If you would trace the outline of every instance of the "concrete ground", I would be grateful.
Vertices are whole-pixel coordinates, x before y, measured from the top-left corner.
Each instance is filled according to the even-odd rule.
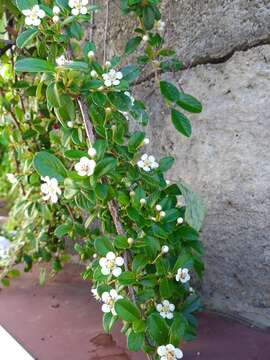
[[[125,349],[125,341],[118,328],[114,330],[112,336],[103,333],[101,323],[102,315],[99,304],[92,298],[89,284],[81,280],[79,276],[80,270],[77,265],[68,265],[65,270],[54,279],[47,282],[44,287],[39,287],[37,279],[37,271],[25,274],[20,279],[13,281],[11,288],[0,291],[0,324],[7,330],[38,360],[145,360],[144,354],[128,354]],[[197,340],[184,346],[184,360],[270,360],[270,334],[209,313],[204,313],[199,316],[199,334]],[[1,360],[21,360],[19,359],[5,359],[0,355]]]

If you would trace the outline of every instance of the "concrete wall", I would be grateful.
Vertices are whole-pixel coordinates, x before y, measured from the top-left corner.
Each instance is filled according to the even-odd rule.
[[[205,108],[201,115],[192,118],[194,132],[192,139],[186,139],[178,135],[173,128],[167,111],[157,99],[158,93],[152,91],[153,84],[146,83],[136,87],[136,96],[145,98],[152,115],[150,125],[147,129],[155,155],[173,154],[176,158],[176,164],[169,177],[176,180],[180,177],[184,179],[201,194],[208,206],[208,216],[203,230],[202,239],[205,246],[206,273],[202,288],[205,303],[210,308],[246,318],[257,324],[270,327],[270,223],[269,219],[270,197],[270,44],[270,9],[270,2],[261,0],[168,0],[163,2],[165,18],[167,22],[166,40],[175,48],[188,69],[168,78],[182,86],[186,91],[201,99]],[[124,39],[130,36],[131,21],[119,17],[117,1],[110,5],[108,47],[110,56],[123,48]],[[97,42],[101,44],[103,34],[104,12],[96,16],[99,27],[95,37]]]

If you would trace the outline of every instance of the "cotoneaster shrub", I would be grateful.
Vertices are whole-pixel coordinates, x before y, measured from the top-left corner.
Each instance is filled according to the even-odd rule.
[[[10,184],[13,202],[9,221],[0,240],[1,283],[7,287],[11,278],[20,275],[15,264],[24,263],[26,271],[30,270],[33,263],[51,262],[52,274],[58,272],[69,259],[67,244],[73,244],[85,266],[82,277],[91,283],[93,295],[100,303],[105,331],[109,332],[116,321],[123,321],[122,331],[127,335],[127,346],[130,351],[144,351],[149,359],[173,360],[183,358],[181,343],[194,339],[196,331],[196,320],[193,314],[201,308],[200,298],[190,286],[197,275],[200,279],[203,273],[202,246],[198,238],[204,215],[204,207],[199,199],[184,182],[172,183],[166,179],[166,172],[173,166],[174,158],[169,155],[157,160],[151,151],[149,141],[143,130],[132,132],[129,124],[136,121],[143,128],[150,121],[143,99],[134,98],[132,87],[155,77],[155,86],[159,87],[161,96],[171,114],[171,119],[176,131],[187,137],[191,136],[191,125],[185,113],[199,113],[202,109],[201,102],[166,80],[166,72],[178,72],[182,67],[173,50],[166,47],[163,36],[166,27],[159,10],[160,0],[123,0],[119,2],[123,15],[131,14],[138,19],[138,27],[134,29],[135,35],[125,44],[125,53],[106,60],[106,37],[109,2],[105,22],[105,40],[103,44],[95,44],[92,40],[95,27],[93,13],[99,9],[99,2],[89,4],[87,0],[18,0],[1,5],[2,26],[7,30],[2,38],[0,84],[1,97],[0,150],[4,155],[0,167]],[[122,61],[132,54],[134,63],[122,66]],[[44,283],[47,273],[41,267],[40,282]]]

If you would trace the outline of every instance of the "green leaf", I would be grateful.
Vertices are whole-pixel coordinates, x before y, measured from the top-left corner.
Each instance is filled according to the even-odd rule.
[[[127,242],[127,237],[119,235],[115,237],[114,242],[115,247],[119,249],[125,249],[129,247],[128,240]]]
[[[178,105],[187,111],[191,112],[192,113],[200,113],[202,110],[202,105],[197,99],[190,95],[180,92],[180,95],[178,100],[176,101],[177,105]]]
[[[76,160],[81,158],[82,157],[87,156],[87,153],[81,150],[67,150],[64,152],[64,156],[68,158],[69,159]]]
[[[131,101],[129,97],[123,93],[119,92],[112,92],[108,94],[108,98],[111,103],[117,110],[125,112],[129,111],[129,110],[131,106]]]
[[[128,334],[127,341],[128,350],[134,352],[140,351],[143,345],[144,341],[144,333],[140,332],[141,333],[136,333],[132,331]]]
[[[16,0],[16,6],[17,6],[19,10],[23,10],[32,8],[34,5],[38,4],[38,1],[36,0]]]
[[[136,272],[139,272],[144,269],[147,264],[148,264],[149,260],[146,255],[142,254],[141,254],[134,256],[132,263],[132,270]]]
[[[121,71],[123,75],[123,80],[125,80],[129,83],[133,82],[134,81],[139,77],[140,73],[140,71],[138,67],[132,64],[129,64],[121,69]]]
[[[142,40],[143,39],[139,36],[133,38],[128,41],[125,47],[125,54],[126,56],[131,54],[132,53],[137,49],[140,44]]]
[[[159,169],[161,172],[165,172],[169,170],[173,165],[175,160],[173,157],[169,156],[162,158],[159,162]]]
[[[117,161],[115,158],[111,157],[105,157],[105,158],[98,162],[98,163],[95,169],[95,173],[94,173],[96,177],[101,177],[111,172],[115,169],[117,165]]]
[[[170,82],[164,81],[160,81],[160,90],[162,95],[168,100],[172,102],[176,102],[179,98],[180,94],[179,90],[172,84]]]
[[[46,90],[46,94],[47,100],[53,107],[61,107],[61,103],[60,96],[58,90],[57,84],[58,83],[54,82],[50,84],[49,84]]]
[[[206,209],[203,202],[198,195],[191,190],[187,185],[182,182],[177,184],[181,192],[185,199],[186,206],[185,215],[185,220],[191,227],[197,231],[201,230],[206,213]]]
[[[155,12],[154,12],[152,7],[150,6],[145,6],[143,9],[143,22],[146,29],[147,30],[151,30],[153,28],[155,20]]]
[[[89,65],[87,63],[80,61],[71,61],[70,63],[63,65],[61,65],[61,68],[74,70],[81,71],[88,71],[89,69]]]
[[[133,272],[123,272],[118,278],[119,283],[122,285],[131,285],[135,283],[136,283],[136,274]]]
[[[112,243],[107,237],[103,236],[97,238],[94,243],[95,248],[98,253],[103,256],[106,256],[107,253],[114,250]]]
[[[16,44],[18,48],[24,48],[35,36],[38,32],[39,31],[38,28],[30,28],[25,31],[21,33],[20,34],[17,38],[16,40]]]
[[[175,127],[179,132],[188,137],[190,137],[192,132],[192,128],[190,122],[187,117],[178,111],[174,109],[172,109],[171,112],[172,121]]]
[[[173,322],[170,329],[169,336],[169,342],[175,346],[178,346],[179,343],[183,338],[184,337],[187,324],[187,321],[182,314],[178,313],[175,313],[174,315]]]
[[[171,297],[172,295],[173,289],[171,281],[167,279],[161,279],[160,284],[160,295],[161,297],[166,299]]]
[[[144,320],[137,320],[132,323],[132,328],[135,333],[137,333],[144,332],[145,330],[146,324]]]
[[[59,238],[63,237],[64,236],[69,234],[69,233],[72,229],[72,224],[60,224],[62,225],[58,225],[54,232],[55,235]]]
[[[138,308],[128,300],[126,299],[119,299],[115,304],[115,308],[116,312],[121,319],[126,321],[129,322],[133,322],[140,319],[140,312]]]
[[[15,70],[18,72],[27,72],[31,73],[44,72],[55,72],[55,66],[47,61],[42,59],[30,58],[23,58],[25,59],[18,60],[15,64]]]
[[[144,132],[140,132],[138,131],[133,133],[128,142],[128,148],[129,152],[136,152],[136,151],[138,148],[143,142],[145,136]]]
[[[45,151],[40,151],[42,152],[37,153],[34,158],[34,166],[37,172],[43,177],[48,176],[51,178],[56,178],[59,182],[63,182],[67,174],[66,170],[64,166],[60,160],[55,156],[52,154]]]
[[[105,313],[103,316],[103,327],[105,332],[110,333],[114,324],[117,320],[117,316],[113,316],[112,313]]]
[[[147,322],[147,329],[151,337],[158,345],[163,345],[168,343],[169,331],[168,327],[165,320],[158,314],[153,313],[148,317]]]

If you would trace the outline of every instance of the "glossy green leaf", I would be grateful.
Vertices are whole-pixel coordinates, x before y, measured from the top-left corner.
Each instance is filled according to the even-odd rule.
[[[192,113],[200,113],[202,110],[202,105],[197,99],[190,95],[180,92],[179,99],[176,101],[177,105],[178,105],[187,111],[191,112]]]
[[[51,178],[56,178],[59,182],[63,182],[67,174],[66,170],[63,164],[57,157],[52,154],[45,151],[40,151],[42,152],[37,153],[34,158],[34,166],[37,172],[43,177],[48,176]]]
[[[30,58],[19,59],[15,64],[15,70],[18,72],[27,72],[31,73],[44,72],[55,72],[55,66],[47,61],[42,59]]]
[[[173,124],[178,131],[184,135],[188,137],[190,137],[191,136],[192,130],[191,124],[187,117],[178,111],[174,109],[171,110],[171,115]]]
[[[180,93],[176,86],[175,87],[172,83],[165,81],[160,81],[160,90],[162,95],[168,100],[172,102],[175,102],[179,99]]]
[[[136,305],[135,305],[128,300],[126,299],[119,299],[115,304],[115,308],[116,312],[121,319],[126,321],[128,322],[132,322],[137,320],[140,319],[140,312]]]
[[[21,33],[20,34],[17,38],[16,40],[16,44],[18,48],[24,48],[35,36],[38,32],[39,31],[38,28],[30,28],[25,31]]]

